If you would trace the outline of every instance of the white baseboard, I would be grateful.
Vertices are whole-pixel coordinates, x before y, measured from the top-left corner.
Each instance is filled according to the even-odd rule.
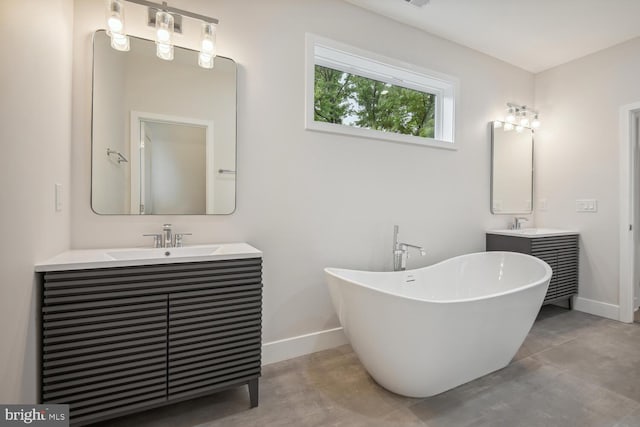
[[[603,317],[614,320],[619,320],[619,306],[612,304],[602,302],[581,297],[575,297],[573,301],[573,307],[575,310]]]
[[[343,345],[348,343],[343,331],[342,327],[331,329],[307,334],[271,342],[264,343],[262,347],[262,364],[266,365],[320,351]]]

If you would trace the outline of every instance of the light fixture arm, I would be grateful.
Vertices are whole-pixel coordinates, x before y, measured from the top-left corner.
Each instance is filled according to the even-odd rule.
[[[217,24],[219,23],[219,20],[215,18],[203,15],[180,9],[169,6],[166,1],[161,4],[145,0],[125,0],[125,1],[164,11],[169,13],[176,14],[189,17],[195,19],[210,23]]]

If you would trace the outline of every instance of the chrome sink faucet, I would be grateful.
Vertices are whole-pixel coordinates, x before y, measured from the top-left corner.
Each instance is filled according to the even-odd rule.
[[[172,224],[163,224],[162,233],[150,234],[143,234],[143,236],[148,236],[154,238],[154,248],[162,248],[183,247],[183,237],[187,235],[191,235],[191,233],[172,233]]]
[[[514,217],[514,220],[512,224],[511,223],[511,228],[515,230],[520,230],[523,222],[528,222],[528,219],[524,217]]]
[[[171,224],[163,224],[162,233],[162,247],[164,248],[168,248],[173,246],[173,238],[172,233]]]
[[[419,246],[406,243],[400,242],[398,238],[399,232],[399,226],[394,224],[394,235],[393,258],[394,263],[393,270],[396,271],[401,271],[406,270],[406,266],[407,260],[409,256],[409,249],[412,248],[419,250],[421,256],[427,255],[424,248]]]

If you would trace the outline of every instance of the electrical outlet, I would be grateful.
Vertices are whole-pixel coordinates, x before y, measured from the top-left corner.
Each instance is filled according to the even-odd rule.
[[[576,212],[585,213],[593,213],[597,212],[598,209],[597,204],[597,200],[595,199],[578,199],[580,200],[576,200]]]

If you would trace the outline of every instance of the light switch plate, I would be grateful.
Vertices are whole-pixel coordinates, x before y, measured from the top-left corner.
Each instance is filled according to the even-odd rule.
[[[62,184],[55,183],[55,210],[58,212],[62,211],[63,206],[62,193],[63,188]]]
[[[593,213],[597,212],[598,208],[596,199],[578,199],[580,200],[576,200],[576,212],[585,213]]]

